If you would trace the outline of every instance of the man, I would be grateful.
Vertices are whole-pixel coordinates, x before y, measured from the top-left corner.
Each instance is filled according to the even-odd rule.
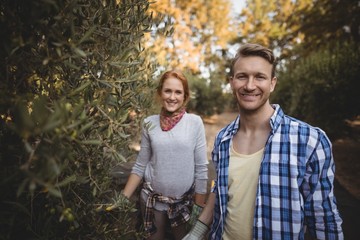
[[[247,239],[304,239],[305,230],[315,239],[343,239],[341,225],[342,221],[337,210],[336,201],[333,193],[334,165],[331,144],[325,133],[321,130],[284,114],[279,105],[271,105],[269,101],[270,94],[274,91],[277,80],[275,76],[276,60],[271,50],[256,44],[245,44],[238,51],[232,62],[230,84],[239,107],[239,116],[231,123],[220,131],[216,137],[212,154],[212,159],[215,166],[217,177],[213,188],[209,196],[207,204],[195,225],[185,239],[202,239],[206,234],[210,225],[209,239],[230,239],[234,240]]]

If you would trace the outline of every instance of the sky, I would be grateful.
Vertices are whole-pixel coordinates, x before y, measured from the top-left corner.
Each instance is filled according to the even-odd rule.
[[[232,11],[234,16],[238,16],[240,13],[242,8],[245,7],[246,0],[227,0],[230,1],[232,3],[233,7],[232,6]],[[240,45],[235,44],[229,48],[229,52],[231,55],[235,55],[236,52],[239,46]]]
[[[238,14],[245,5],[246,0],[230,0],[228,1],[232,2],[233,6],[233,9],[234,13]]]

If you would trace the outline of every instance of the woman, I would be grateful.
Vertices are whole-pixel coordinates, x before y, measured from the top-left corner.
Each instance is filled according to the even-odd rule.
[[[147,234],[147,239],[165,239],[166,225],[169,220],[174,239],[182,239],[186,234],[186,223],[189,219],[194,197],[196,205],[203,207],[205,201],[207,180],[207,161],[205,132],[202,120],[199,116],[187,113],[185,109],[190,94],[187,80],[181,72],[174,70],[163,73],[157,89],[157,93],[162,105],[160,114],[147,117],[144,121],[144,126],[142,132],[141,149],[123,192],[124,197],[130,198],[143,178],[144,182],[140,196],[140,200],[144,221],[144,227]]]

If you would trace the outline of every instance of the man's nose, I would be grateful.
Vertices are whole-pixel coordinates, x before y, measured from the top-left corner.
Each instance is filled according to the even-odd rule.
[[[245,89],[248,90],[254,90],[255,88],[255,84],[254,79],[253,77],[249,77],[249,78],[246,83],[245,85]]]

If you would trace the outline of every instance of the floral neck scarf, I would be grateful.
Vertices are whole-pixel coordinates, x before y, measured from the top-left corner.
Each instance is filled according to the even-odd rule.
[[[186,112],[184,107],[181,108],[174,112],[168,112],[163,108],[161,109],[160,118],[160,125],[162,130],[164,131],[168,131],[172,129],[181,119],[185,113]]]

